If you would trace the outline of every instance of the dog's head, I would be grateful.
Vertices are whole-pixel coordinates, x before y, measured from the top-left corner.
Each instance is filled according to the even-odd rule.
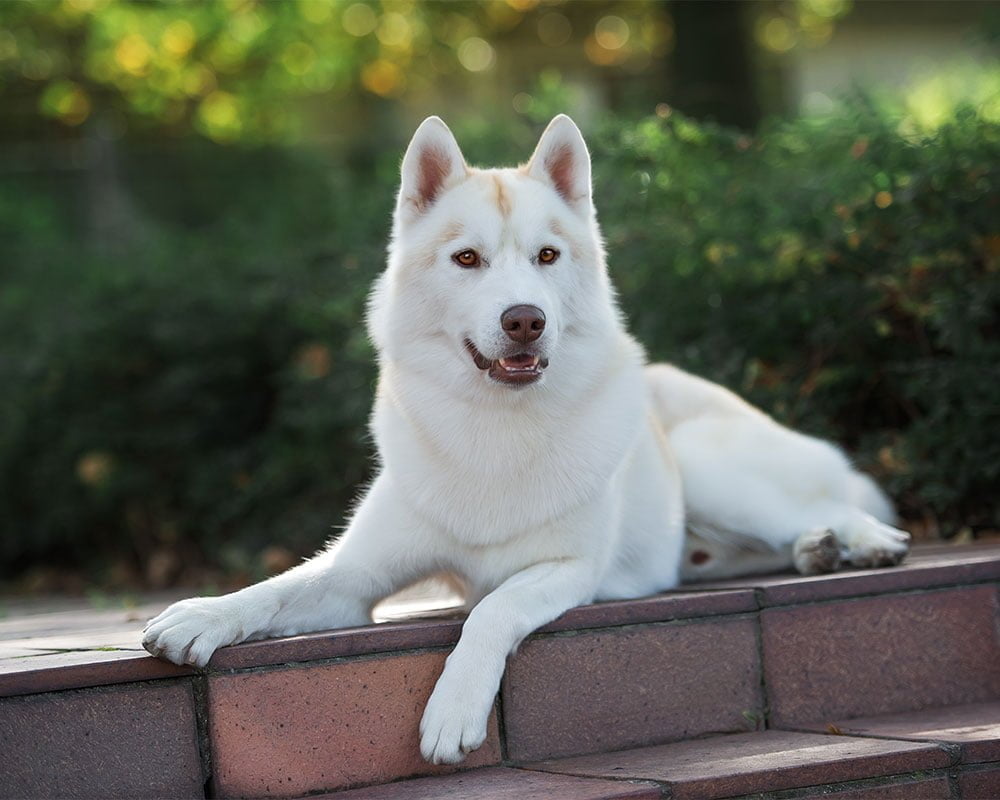
[[[373,293],[368,323],[382,357],[433,376],[436,381],[458,390],[487,385],[498,391],[539,385],[548,372],[586,369],[587,344],[607,335],[617,318],[606,275],[603,250],[592,204],[589,154],[578,128],[567,116],[558,116],[548,125],[528,163],[517,168],[479,170],[468,166],[449,128],[435,116],[422,122],[404,155],[388,267]]]

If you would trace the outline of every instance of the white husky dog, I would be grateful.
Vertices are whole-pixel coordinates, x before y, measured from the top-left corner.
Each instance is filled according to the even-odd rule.
[[[380,455],[380,469],[340,538],[317,556],[281,575],[231,594],[176,602],[147,625],[142,643],[154,655],[203,667],[217,648],[246,640],[367,624],[374,603],[427,575],[449,573],[462,581],[471,611],[425,709],[420,728],[422,755],[435,763],[456,763],[482,743],[507,657],[530,632],[575,606],[597,600],[633,598],[676,587],[681,580],[728,577],[795,566],[802,573],[898,563],[908,550],[908,535],[892,527],[893,507],[872,481],[854,470],[840,450],[825,442],[787,429],[725,389],[667,365],[646,366],[643,351],[626,331],[609,281],[592,199],[589,155],[580,132],[566,115],[553,119],[526,166],[483,170],[468,167],[451,132],[439,118],[428,118],[417,130],[404,157],[388,265],[372,292],[368,324],[379,357],[380,375],[371,426]]]

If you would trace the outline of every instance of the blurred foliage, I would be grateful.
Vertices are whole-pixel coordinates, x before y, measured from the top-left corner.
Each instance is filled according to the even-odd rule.
[[[0,97],[28,96],[41,113],[72,128],[94,117],[114,119],[117,128],[182,135],[193,129],[216,141],[283,141],[299,135],[307,110],[300,98],[322,97],[326,103],[339,103],[357,91],[388,99],[440,90],[451,78],[493,72],[499,47],[512,38],[543,48],[559,48],[572,42],[593,66],[641,69],[670,52],[674,33],[667,5],[651,0],[622,0],[581,3],[541,3],[536,0],[417,2],[410,0],[322,0],[191,2],[129,2],[125,0],[39,0],[31,3],[0,3]],[[845,5],[841,0],[800,0],[816,5]]]
[[[311,135],[331,136],[322,107],[338,106],[338,124],[350,124],[357,107],[377,107],[379,99],[418,105],[476,91],[489,93],[507,82],[516,112],[525,114],[534,99],[521,86],[543,68],[560,65],[588,73],[590,86],[617,75],[603,90],[617,104],[679,100],[715,119],[730,119],[736,106],[752,101],[758,68],[743,50],[744,41],[779,59],[797,48],[820,48],[832,38],[836,22],[851,11],[851,0],[761,0],[709,7],[701,2],[649,0],[450,0],[441,3],[416,0],[188,0],[36,0],[0,3],[0,102],[6,110],[4,138],[73,133],[96,121],[112,136],[185,137],[193,132],[217,142],[287,142]],[[756,109],[732,120],[746,126],[757,121]],[[675,52],[678,36],[686,37],[683,52]],[[716,50],[704,46],[705,39],[716,40]]]
[[[601,143],[601,203],[616,279],[637,332],[655,358],[673,360],[735,388],[788,424],[846,444],[900,502],[904,516],[931,521],[930,528],[953,534],[960,526],[997,527],[1000,516],[1000,330],[1000,124],[968,106],[931,132],[914,134],[912,117],[859,100],[830,116],[770,124],[754,138],[694,123],[663,108],[668,119],[626,127]],[[610,179],[613,174],[631,174],[631,183]],[[659,314],[646,298],[662,298]]]
[[[347,170],[318,154],[272,148],[235,150],[204,143],[156,155],[123,149],[125,184],[144,234],[132,243],[81,247],[72,194],[40,185],[30,176],[5,182],[0,192],[0,385],[0,569],[9,577],[34,564],[105,565],[125,560],[133,574],[163,549],[183,555],[165,580],[192,580],[181,564],[246,568],[247,555],[277,541],[302,554],[319,545],[343,516],[371,468],[365,427],[375,372],[362,321],[367,286],[382,267],[399,150],[368,151]],[[897,497],[905,515],[947,532],[998,525],[1000,503],[1000,125],[981,109],[963,108],[932,127],[920,127],[906,110],[860,99],[826,116],[771,123],[754,136],[691,121],[665,105],[638,123],[608,120],[591,133],[597,201],[623,306],[648,352],[727,384],[793,426],[843,442]],[[540,126],[489,127],[474,119],[454,126],[471,161],[512,164],[529,152]],[[535,93],[559,107],[559,86]],[[127,169],[133,161],[157,172]]]

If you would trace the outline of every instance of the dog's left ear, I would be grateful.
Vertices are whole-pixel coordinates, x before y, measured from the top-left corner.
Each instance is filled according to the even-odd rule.
[[[591,208],[591,167],[589,154],[582,135],[571,118],[561,113],[553,119],[543,133],[527,166],[528,174],[551,184],[569,205],[580,212],[589,212]]]
[[[466,176],[468,171],[464,158],[451,131],[439,117],[433,116],[425,119],[414,134],[404,156],[401,169],[401,183],[397,206],[397,210],[402,211],[405,206],[409,206],[419,214],[430,208],[443,191]]]

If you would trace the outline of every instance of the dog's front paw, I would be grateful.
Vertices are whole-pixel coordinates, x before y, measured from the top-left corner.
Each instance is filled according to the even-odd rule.
[[[492,703],[492,695],[484,703],[470,702],[477,692],[477,686],[462,687],[450,680],[445,673],[438,682],[428,702],[420,724],[420,747],[422,756],[428,761],[437,764],[458,764],[468,754],[481,746],[487,736],[487,724]]]
[[[175,603],[146,624],[143,634],[142,645],[152,655],[163,658],[177,664],[191,664],[203,668],[217,648],[243,640],[242,630],[237,617],[226,597],[212,598],[192,598]]]

